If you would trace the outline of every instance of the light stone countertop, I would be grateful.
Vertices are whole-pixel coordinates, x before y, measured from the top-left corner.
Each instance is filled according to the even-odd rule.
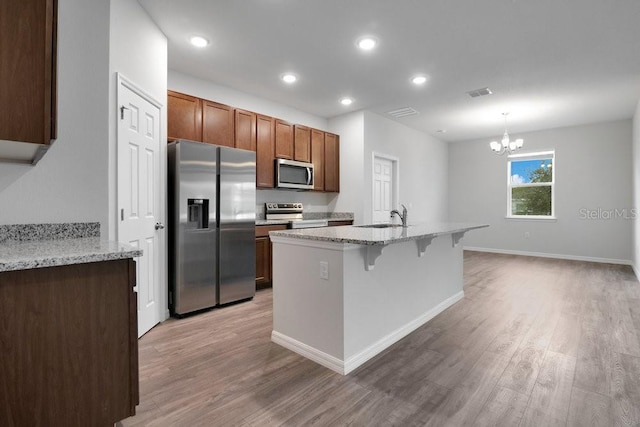
[[[102,240],[98,237],[87,237],[85,238],[78,238],[47,240],[15,241],[8,241],[0,244],[0,272],[38,268],[122,259],[138,257],[142,255],[142,250],[118,242]]]
[[[346,243],[373,246],[437,237],[441,235],[465,233],[470,230],[488,227],[488,224],[462,223],[434,222],[409,225],[406,229],[402,227],[384,228],[369,228],[358,226],[346,226],[277,231],[270,231],[269,236],[276,237],[293,238],[340,243]]]

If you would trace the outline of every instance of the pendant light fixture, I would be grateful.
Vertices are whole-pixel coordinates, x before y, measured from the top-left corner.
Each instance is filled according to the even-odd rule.
[[[507,120],[508,112],[501,113],[504,117],[505,124],[505,128],[503,136],[501,142],[495,141],[491,141],[490,146],[491,150],[496,154],[501,155],[506,154],[504,153],[510,154],[523,147],[523,139],[517,139],[514,141],[510,141],[510,140],[507,128]]]

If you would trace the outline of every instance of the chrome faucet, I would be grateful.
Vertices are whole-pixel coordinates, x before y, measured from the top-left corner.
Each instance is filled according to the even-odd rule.
[[[398,216],[401,219],[403,227],[407,227],[407,216],[408,214],[407,209],[405,205],[401,204],[402,208],[403,206],[403,210],[402,214],[396,209],[392,210],[390,214],[391,219],[393,219],[394,214]]]

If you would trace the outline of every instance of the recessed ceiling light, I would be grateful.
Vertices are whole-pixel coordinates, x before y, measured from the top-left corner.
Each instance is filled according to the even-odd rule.
[[[416,85],[422,85],[426,83],[427,81],[427,77],[423,75],[417,75],[413,77],[412,76],[411,82]]]
[[[200,48],[205,47],[209,44],[209,42],[206,38],[199,36],[194,36],[190,38],[190,41],[193,46],[200,47]]]
[[[377,44],[377,40],[375,38],[368,36],[360,38],[357,42],[357,46],[362,50],[368,51],[373,49],[375,48]]]
[[[291,73],[286,73],[282,75],[281,78],[285,83],[291,84],[297,81],[298,77],[295,74]]]
[[[349,106],[350,105],[354,102],[353,99],[347,97],[340,99],[340,103],[345,106]]]

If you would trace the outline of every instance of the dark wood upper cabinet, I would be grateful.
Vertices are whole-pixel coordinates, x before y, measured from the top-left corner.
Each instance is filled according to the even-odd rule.
[[[339,174],[340,163],[339,136],[331,133],[325,133],[325,168],[324,187],[324,191],[331,192],[339,192],[340,184],[340,172]]]
[[[186,139],[196,141],[202,141],[202,99],[173,91],[168,91],[168,106],[167,110],[168,140],[179,139]]]
[[[168,139],[186,139],[247,150],[256,151],[256,186],[262,188],[275,188],[275,171],[274,160],[278,158],[314,163],[314,191],[339,192],[339,136],[301,125],[295,125],[286,121],[202,99],[173,91],[168,91]]]
[[[284,121],[276,118],[275,123],[275,157],[278,158],[293,160],[294,152],[294,139],[293,124]]]
[[[324,191],[325,161],[324,162],[325,152],[325,132],[315,129],[311,129],[311,161],[314,166],[314,190],[319,191]]]
[[[0,2],[0,140],[13,141],[40,144],[50,144],[51,140],[56,138],[56,64],[57,0],[20,0]]]
[[[234,147],[234,111],[232,107],[214,102],[203,100],[202,115],[202,142],[224,146]]]
[[[239,109],[235,109],[235,148],[253,151],[256,151],[256,114],[249,111]]]
[[[311,129],[308,127],[300,125],[294,125],[294,160],[305,162],[311,162]]]
[[[266,188],[273,188],[275,184],[274,179],[275,139],[275,119],[269,116],[257,115],[256,120],[256,186]]]

